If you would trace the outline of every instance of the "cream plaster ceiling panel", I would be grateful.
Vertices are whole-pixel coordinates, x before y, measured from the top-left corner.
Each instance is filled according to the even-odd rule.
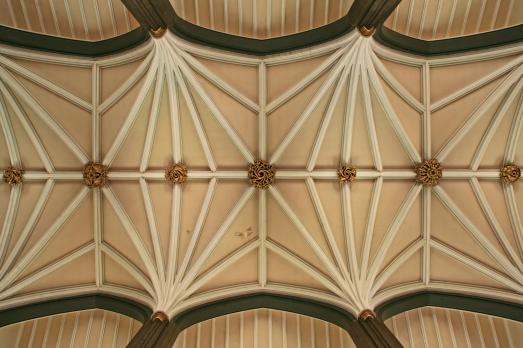
[[[355,314],[395,297],[423,289],[445,290],[523,302],[523,233],[521,223],[523,200],[521,181],[502,185],[499,170],[504,163],[523,164],[522,45],[484,52],[426,60],[389,50],[355,32],[320,46],[286,54],[260,58],[222,52],[190,44],[169,33],[126,53],[93,61],[1,47],[0,70],[1,169],[11,165],[25,168],[22,185],[1,184],[0,309],[46,299],[99,291],[133,299],[172,315],[208,301],[261,291],[310,298],[336,305]],[[275,183],[266,190],[249,186],[247,165],[261,158],[275,165]],[[416,183],[414,167],[425,159],[435,158],[443,165],[443,177],[434,188]],[[82,168],[88,161],[101,162],[110,169],[105,187],[90,189],[82,184]],[[165,181],[165,168],[177,162],[188,167],[188,180],[181,185]],[[340,184],[336,169],[345,163],[357,169],[355,182]]]
[[[384,25],[389,28],[402,34],[424,40],[436,40],[486,32],[523,24],[523,2],[515,0],[403,0],[389,18],[385,21]]]
[[[432,307],[423,307],[399,314],[385,321],[385,323],[406,348],[423,347],[429,348],[436,347],[517,347],[523,338],[523,324],[515,321],[487,315],[451,309]]]
[[[120,314],[98,309],[94,309],[44,317],[6,326],[0,328],[0,341],[4,347],[28,348],[33,347],[109,347],[116,348],[125,347],[141,326],[140,322]]]
[[[337,326],[321,320],[297,314],[282,311],[266,309],[256,309],[227,315],[208,320],[192,326],[186,329],[180,333],[173,348],[188,348],[207,347],[222,348],[267,347],[280,348],[287,347],[291,348],[300,347],[322,347],[326,348],[335,347],[351,348],[355,347],[348,333]]]
[[[5,0],[0,3],[0,24],[18,29],[44,34],[80,40],[95,41],[107,39],[124,34],[138,27],[139,24],[123,5],[120,0],[20,0]]]
[[[335,1],[323,0],[170,0],[177,14],[182,18],[194,24],[210,29],[241,36],[263,39],[293,34],[317,28],[335,21],[346,15],[354,0],[339,0]]]

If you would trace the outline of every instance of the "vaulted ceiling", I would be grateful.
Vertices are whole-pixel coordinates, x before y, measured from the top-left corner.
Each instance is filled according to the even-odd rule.
[[[502,184],[498,170],[506,162],[522,163],[522,46],[438,59],[413,58],[380,46],[354,32],[320,47],[261,59],[197,47],[169,34],[130,52],[103,59],[75,59],[2,47],[0,75],[2,136],[6,146],[0,149],[2,167],[19,166],[26,170],[23,185],[1,185],[3,209],[1,304],[3,308],[26,302],[99,290],[132,298],[173,315],[196,304],[262,290],[317,299],[356,313],[400,295],[427,288],[475,294],[520,302],[523,289],[521,211],[523,197],[518,183]],[[247,165],[257,159],[265,159],[276,166],[276,182],[267,190],[255,188],[247,181]],[[438,186],[425,187],[415,181],[414,165],[433,157],[443,164],[443,178]],[[88,161],[101,162],[109,168],[109,183],[100,190],[83,186],[81,169]],[[163,173],[170,164],[182,162],[188,167],[188,181],[180,185],[166,181]],[[337,166],[349,163],[358,170],[355,182],[339,184]]]
[[[169,33],[120,54],[95,58],[81,58],[0,45],[0,171],[11,166],[24,169],[22,184],[0,183],[0,310],[44,300],[99,292],[129,298],[172,316],[206,302],[260,292],[290,295],[330,304],[354,314],[407,294],[425,290],[467,294],[523,304],[523,191],[520,180],[509,183],[500,178],[500,168],[509,163],[523,168],[523,44],[439,57],[415,56],[391,49],[355,31],[320,45],[277,55],[253,56],[201,46]],[[172,0],[178,15],[193,23],[227,33],[263,39],[315,28],[342,17],[353,2],[293,1],[236,1]],[[69,2],[5,2],[6,11],[0,11],[0,24],[62,37],[96,41],[120,35],[138,26],[119,1]],[[519,2],[463,1],[416,2],[404,0],[385,25],[403,34],[428,40],[465,35],[519,24]],[[274,165],[275,183],[264,189],[250,185],[248,165],[260,159]],[[434,187],[417,182],[415,166],[435,158],[443,168],[441,180]],[[101,188],[87,188],[81,171],[89,161],[105,164],[109,181]],[[166,168],[179,162],[187,167],[187,181],[174,184],[165,178]],[[339,168],[345,164],[357,170],[354,182],[340,181]],[[497,7],[495,20],[488,25],[485,14],[491,6]],[[233,314],[222,321],[239,321]]]

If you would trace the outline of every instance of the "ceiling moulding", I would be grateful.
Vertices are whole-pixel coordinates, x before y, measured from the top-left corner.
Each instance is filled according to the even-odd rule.
[[[517,321],[523,322],[523,305],[521,304],[471,295],[463,294],[448,293],[439,291],[423,291],[396,298],[379,305],[374,311],[380,319],[385,320],[401,313],[421,307],[430,306],[462,310],[490,315]]]
[[[0,43],[26,48],[51,52],[91,57],[97,57],[112,54],[133,48],[148,40],[150,37],[146,29],[140,27],[129,32],[109,39],[98,41],[87,41],[64,38],[25,31],[4,26],[0,26]]]
[[[389,47],[403,51],[418,54],[430,56],[456,53],[474,50],[491,48],[497,46],[515,43],[523,41],[523,24],[513,27],[472,35],[440,40],[428,41],[414,38],[401,34],[382,25],[377,29],[374,38],[380,43]]]
[[[92,295],[87,295],[61,298],[15,307],[0,311],[0,327],[24,321],[48,316],[63,313],[91,309],[98,308],[122,314],[135,319],[141,322],[145,322],[151,315],[152,311],[146,306],[128,299],[120,298],[113,295],[97,294]]]

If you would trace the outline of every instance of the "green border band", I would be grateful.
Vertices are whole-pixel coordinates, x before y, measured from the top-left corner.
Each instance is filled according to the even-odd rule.
[[[490,315],[517,321],[523,322],[523,305],[504,301],[468,295],[456,294],[432,291],[422,292],[411,294],[394,299],[384,303],[376,308],[375,312],[380,319],[385,320],[398,314],[420,307],[430,306],[462,310]]]
[[[349,312],[328,304],[312,300],[290,296],[267,294],[255,294],[230,299],[226,299],[206,304],[193,308],[181,313],[173,318],[177,327],[180,331],[190,326],[203,321],[233,313],[260,308],[265,308],[278,310],[295,313],[323,320],[331,323],[346,329],[351,322],[357,319]]]
[[[151,309],[144,305],[130,300],[110,295],[99,294],[93,295],[85,295],[52,300],[25,305],[0,311],[0,327],[24,321],[52,315],[64,313],[97,308],[119,313],[137,320],[141,322],[148,320],[152,313]]]
[[[98,41],[87,41],[71,39],[47,35],[25,31],[4,26],[0,26],[0,43],[26,48],[57,53],[77,55],[81,56],[96,57],[112,54],[132,48],[148,40],[151,37],[145,28],[140,27],[129,32],[109,39]]]
[[[523,24],[513,27],[472,35],[440,40],[428,41],[418,39],[404,35],[383,26],[379,27],[374,35],[375,40],[382,44],[395,49],[420,55],[432,56],[436,55],[449,54],[487,48],[519,42],[523,41]]]
[[[179,36],[189,41],[216,48],[257,55],[264,55],[290,51],[311,46],[334,39],[354,29],[349,13],[336,21],[318,28],[295,34],[262,40],[223,33],[198,26],[182,19],[176,15],[170,30]],[[102,56],[127,50],[149,40],[150,36],[147,30],[141,27],[122,35],[110,39],[92,42],[58,37],[25,31],[4,26],[0,26],[0,42],[15,46],[58,53],[94,57]],[[383,26],[379,27],[373,37],[378,42],[392,48],[415,54],[430,56],[455,53],[486,48],[514,43],[523,41],[523,24],[513,27],[484,33],[442,40],[428,41],[413,38],[394,31]]]

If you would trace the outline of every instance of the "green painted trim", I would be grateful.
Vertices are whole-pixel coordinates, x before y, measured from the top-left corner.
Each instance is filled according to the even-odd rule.
[[[455,53],[474,50],[489,48],[496,46],[509,44],[523,41],[523,24],[508,28],[479,34],[441,40],[427,41],[414,38],[401,34],[383,26],[379,27],[373,37],[377,41],[382,44],[392,48],[411,53],[430,56]]]
[[[97,294],[95,295],[86,295],[66,298],[47,301],[21,306],[0,311],[0,327],[32,319],[63,313],[97,308],[119,313],[137,320],[143,322],[149,319],[153,311],[142,304],[126,299],[104,294]]]
[[[350,22],[349,13],[336,21],[321,27],[307,31],[289,35],[262,40],[223,33],[195,25],[181,18],[173,11],[174,15],[174,20],[170,26],[170,30],[177,35],[189,41],[216,48],[257,55],[264,55],[294,50],[311,46],[331,40],[351,31],[356,26]]]
[[[323,320],[338,326],[348,331],[350,324],[357,319],[350,313],[331,305],[311,300],[290,296],[267,294],[256,294],[218,301],[190,309],[182,313],[171,319],[171,323],[175,323],[165,332],[173,343],[179,333],[185,329],[195,324],[214,318],[237,312],[261,308],[266,308],[295,313]]]
[[[64,54],[68,54],[93,57],[98,57],[123,51],[136,46],[148,40],[150,36],[146,29],[140,27],[130,32],[110,39],[98,41],[85,41],[58,37],[36,33],[20,30],[4,26],[0,26],[0,43],[3,43],[15,46]]]
[[[463,310],[485,314],[523,322],[523,305],[504,301],[466,295],[429,291],[407,295],[396,299],[388,301],[374,309],[379,319],[385,320],[398,314],[420,307],[430,306]]]

